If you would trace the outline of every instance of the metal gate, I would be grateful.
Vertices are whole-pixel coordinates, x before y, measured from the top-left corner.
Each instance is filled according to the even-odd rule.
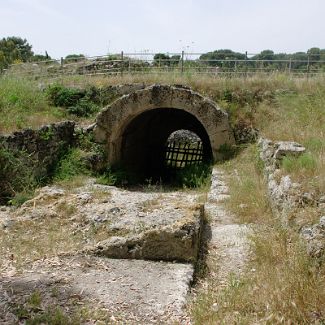
[[[174,141],[172,142],[168,142],[166,146],[166,153],[165,160],[167,167],[175,169],[183,168],[189,165],[203,163],[203,145],[201,141],[185,143]]]

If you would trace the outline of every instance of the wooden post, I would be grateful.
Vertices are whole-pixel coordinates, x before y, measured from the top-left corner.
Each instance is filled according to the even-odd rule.
[[[121,74],[123,77],[123,71],[124,57],[124,53],[125,52],[121,51]]]
[[[184,51],[183,49],[181,56],[181,72],[183,75],[184,69]]]
[[[289,62],[289,74],[291,74],[292,63],[292,59],[290,57]]]
[[[64,60],[62,56],[60,60],[60,65],[61,75],[63,75]]]
[[[245,52],[245,77],[247,77],[248,65],[247,67],[248,53],[246,50]]]

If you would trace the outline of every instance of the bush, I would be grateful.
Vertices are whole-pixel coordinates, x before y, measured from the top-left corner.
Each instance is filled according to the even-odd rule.
[[[113,167],[108,167],[104,172],[99,175],[97,179],[97,183],[104,185],[119,186],[131,185],[135,184],[141,180],[141,176],[131,172],[120,166],[117,166]]]
[[[88,170],[87,169],[84,161],[82,158],[82,154],[80,150],[76,149],[71,149],[59,163],[56,168],[55,172],[54,173],[54,180],[58,181],[65,180],[69,180],[73,178],[75,176],[82,174],[88,174]]]
[[[34,162],[26,152],[22,151],[12,151],[0,146],[0,202],[5,203],[11,202],[13,204],[21,204],[31,196],[38,183],[37,179],[35,178],[33,166]]]
[[[54,106],[66,108],[69,113],[80,117],[86,117],[90,116],[99,110],[100,96],[99,90],[94,87],[84,90],[77,89],[73,88],[68,88],[61,85],[56,84],[48,87],[46,92],[49,100]]]

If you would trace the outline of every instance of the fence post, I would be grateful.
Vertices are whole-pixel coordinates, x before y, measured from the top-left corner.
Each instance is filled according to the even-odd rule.
[[[124,53],[125,52],[121,51],[121,74],[123,77],[123,71],[124,57]]]
[[[310,54],[308,54],[307,61],[307,78],[309,78],[310,68]]]
[[[181,72],[183,75],[184,69],[184,49],[181,54]]]
[[[289,61],[289,74],[291,74],[292,62],[292,58],[290,58]]]
[[[249,52],[245,51],[245,77],[247,77],[248,66],[247,65],[248,57],[248,53]]]
[[[63,75],[64,60],[62,56],[60,60],[60,65],[61,75]]]

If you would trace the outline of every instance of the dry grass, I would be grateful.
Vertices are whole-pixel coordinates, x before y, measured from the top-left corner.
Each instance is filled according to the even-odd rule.
[[[252,246],[255,259],[249,264],[245,275],[239,278],[231,276],[226,287],[222,288],[212,278],[208,278],[208,288],[200,292],[192,310],[192,316],[195,324],[324,324],[325,318],[324,310],[325,302],[325,285],[323,280],[325,275],[324,268],[318,268],[316,262],[306,255],[305,249],[296,234],[284,229],[271,227],[252,235]]]
[[[207,261],[210,268],[205,281],[207,287],[199,288],[196,299],[192,306],[191,313],[195,324],[320,324],[324,324],[325,320],[325,269],[318,262],[307,255],[304,243],[297,233],[292,229],[284,229],[272,215],[266,196],[266,189],[256,157],[256,146],[250,146],[242,151],[236,158],[219,167],[225,168],[231,176],[229,180],[231,197],[227,203],[227,208],[238,216],[240,222],[253,224],[254,233],[249,238],[253,257],[242,276],[238,278],[231,276],[225,288],[215,281],[213,275],[217,270],[217,264]]]
[[[304,145],[307,149],[307,153],[298,159],[292,159],[288,158],[283,161],[283,167],[284,173],[290,173],[296,181],[302,184],[306,191],[310,191],[318,195],[325,193],[325,89],[324,84],[315,84],[311,88],[307,83],[303,86],[299,87],[299,92],[277,96],[275,102],[271,105],[262,104],[256,112],[256,118],[257,124],[261,129],[264,136],[274,140],[285,140],[296,141]]]
[[[263,179],[260,163],[258,157],[257,147],[253,145],[241,151],[238,156],[220,166],[220,167],[225,169],[231,176],[228,180],[231,191],[231,197],[226,203],[226,207],[236,215],[241,223],[264,223],[270,221],[272,216],[268,198],[266,185]]]
[[[157,197],[159,198],[149,199],[147,200],[142,202],[140,205],[141,205],[141,209],[142,211],[147,213],[148,212],[152,212],[152,211],[160,208],[162,203],[161,199],[163,198],[161,197]]]
[[[42,258],[56,255],[64,252],[75,251],[81,248],[82,238],[82,233],[75,233],[68,218],[57,217],[59,218],[45,218],[36,220],[22,221],[15,222],[8,230],[0,230],[0,238],[1,266],[2,271],[4,271],[8,262],[11,261],[14,266],[18,268],[32,261]]]

